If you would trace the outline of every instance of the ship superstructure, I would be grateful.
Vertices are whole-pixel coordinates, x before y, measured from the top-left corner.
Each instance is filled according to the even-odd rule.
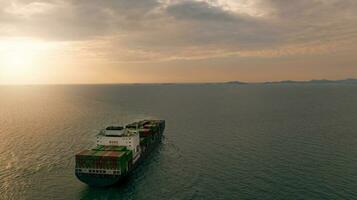
[[[84,150],[76,155],[76,167],[75,172],[78,179],[87,184],[93,186],[108,186],[119,182],[123,178],[127,176],[137,165],[161,140],[165,125],[165,120],[143,120],[129,124],[123,127],[119,126],[110,126],[100,131],[96,138],[96,146],[92,149]]]

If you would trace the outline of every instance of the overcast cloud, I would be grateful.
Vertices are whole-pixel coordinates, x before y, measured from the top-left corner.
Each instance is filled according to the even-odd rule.
[[[275,0],[128,0],[2,0],[0,4],[0,37],[34,37],[52,41],[78,42],[83,54],[95,51],[98,58],[114,62],[136,62],[155,61],[175,59],[200,59],[210,57],[223,57],[227,56],[248,57],[265,57],[286,56],[294,54],[319,54],[340,49],[355,48],[357,32],[357,0],[301,0],[297,1]]]

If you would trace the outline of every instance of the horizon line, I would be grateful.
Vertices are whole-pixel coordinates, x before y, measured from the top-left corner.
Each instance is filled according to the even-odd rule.
[[[231,83],[254,84],[274,83],[287,82],[299,82],[320,81],[335,81],[352,80],[356,80],[357,82],[357,78],[355,78],[349,77],[351,78],[335,79],[328,79],[324,78],[320,79],[307,79],[299,80],[285,79],[273,81],[260,81],[256,82],[250,81],[230,80],[224,81],[200,82],[131,82],[121,82],[123,83],[117,82],[107,83],[103,82],[91,83],[22,83],[18,84],[14,83],[0,83],[0,86],[55,86],[76,85],[159,85],[180,84],[218,84]]]

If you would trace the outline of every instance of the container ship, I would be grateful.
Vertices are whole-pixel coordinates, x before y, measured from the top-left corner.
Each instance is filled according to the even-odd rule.
[[[127,177],[150,152],[160,143],[165,127],[165,120],[142,120],[123,126],[110,126],[99,132],[96,137],[96,146],[91,149],[86,149],[75,155],[75,173],[77,178],[81,181],[91,186],[100,187],[104,187],[114,185],[120,183],[123,178]]]

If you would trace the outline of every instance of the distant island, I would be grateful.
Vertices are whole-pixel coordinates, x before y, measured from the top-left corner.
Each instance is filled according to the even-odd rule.
[[[249,83],[238,81],[230,81],[225,83],[229,84],[247,84]]]
[[[302,81],[288,80],[279,81],[263,82],[251,83],[238,81],[234,81],[224,82],[227,84],[305,84],[309,83],[324,84],[331,83],[338,84],[342,83],[343,84],[357,84],[357,79],[349,78],[350,79],[332,80],[325,79],[313,80]]]

